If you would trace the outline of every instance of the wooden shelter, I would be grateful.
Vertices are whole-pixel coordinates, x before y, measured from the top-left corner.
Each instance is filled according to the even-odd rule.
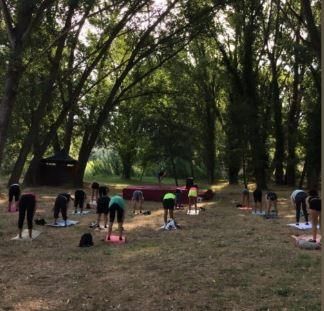
[[[38,171],[39,177],[38,175],[39,184],[44,185],[59,186],[67,184],[73,184],[77,167],[78,161],[69,156],[67,152],[63,149],[52,156],[45,158],[40,161],[40,166]]]

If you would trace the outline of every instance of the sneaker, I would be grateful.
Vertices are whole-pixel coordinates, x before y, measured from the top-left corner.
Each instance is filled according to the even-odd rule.
[[[122,241],[122,237],[119,237],[119,240]]]
[[[306,221],[306,225],[309,225],[308,221],[307,223]]]
[[[316,240],[312,239],[308,240],[308,242],[316,243]]]
[[[297,226],[299,226],[299,223],[296,223]]]

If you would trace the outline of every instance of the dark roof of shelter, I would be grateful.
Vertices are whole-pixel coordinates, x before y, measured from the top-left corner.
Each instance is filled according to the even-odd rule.
[[[42,159],[41,162],[48,163],[61,163],[72,164],[76,164],[78,161],[69,156],[66,150],[62,149],[62,150],[58,152],[52,156]]]

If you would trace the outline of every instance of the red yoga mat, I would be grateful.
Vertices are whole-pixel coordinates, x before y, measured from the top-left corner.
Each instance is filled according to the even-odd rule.
[[[109,244],[116,244],[114,245],[125,244],[126,242],[126,237],[124,236],[123,235],[122,240],[119,240],[119,236],[113,235],[110,236],[110,240],[108,240],[108,234],[105,239],[105,242]]]

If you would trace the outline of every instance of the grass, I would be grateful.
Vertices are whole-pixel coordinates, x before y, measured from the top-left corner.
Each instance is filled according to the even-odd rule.
[[[106,233],[88,229],[89,223],[95,220],[95,214],[71,218],[80,220],[80,225],[64,229],[36,226],[42,233],[37,240],[23,242],[10,240],[16,233],[17,214],[6,213],[6,191],[2,184],[0,223],[0,262],[1,274],[0,291],[5,294],[0,296],[0,310],[173,310],[320,310],[320,252],[300,250],[294,246],[290,235],[301,233],[285,225],[294,220],[294,211],[287,206],[289,189],[278,188],[280,218],[271,222],[233,208],[232,200],[239,200],[240,187],[230,187],[223,183],[213,187],[216,191],[215,201],[206,204],[206,211],[197,216],[187,216],[184,211],[175,211],[175,217],[183,230],[167,232],[158,230],[162,223],[162,213],[161,204],[156,202],[145,202],[145,208],[152,211],[151,216],[133,216],[128,202],[125,226],[128,243],[119,247],[109,246],[102,241]],[[48,221],[52,220],[52,208],[55,195],[64,189],[44,187],[31,189],[39,195],[39,214]],[[90,248],[77,248],[78,243],[83,232],[92,232],[95,245]],[[119,191],[120,182],[116,182],[117,188],[108,180],[112,192]]]

